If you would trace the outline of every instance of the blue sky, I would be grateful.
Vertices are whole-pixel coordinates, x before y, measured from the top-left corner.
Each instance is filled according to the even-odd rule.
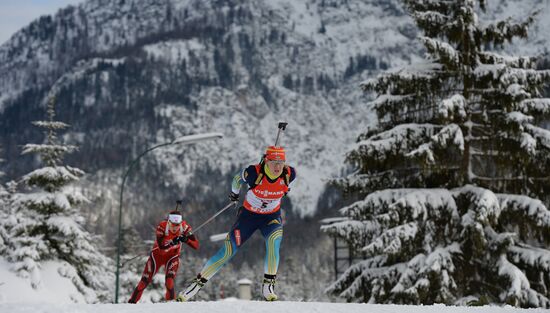
[[[14,32],[22,28],[41,15],[54,14],[57,10],[70,4],[75,4],[83,2],[85,0],[0,0],[0,44],[1,44],[8,40]]]

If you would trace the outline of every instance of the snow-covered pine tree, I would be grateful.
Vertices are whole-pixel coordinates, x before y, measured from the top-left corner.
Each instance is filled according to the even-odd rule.
[[[0,183],[0,256],[3,256],[6,250],[7,246],[7,241],[8,237],[6,228],[5,224],[9,216],[8,206],[9,198],[9,194],[5,187]],[[0,178],[5,174],[0,170]],[[0,158],[0,164],[4,160]]]
[[[0,256],[7,259],[8,255],[10,238],[10,229],[14,224],[14,211],[12,206],[13,202],[13,197],[16,193],[17,188],[17,184],[15,181],[11,181],[6,184],[6,187],[0,185]]]
[[[56,135],[57,131],[67,128],[67,124],[55,120],[55,99],[51,98],[47,105],[48,121],[35,121],[34,125],[45,130],[46,139],[44,144],[26,144],[23,149],[23,154],[37,153],[46,166],[25,175],[18,183],[27,190],[13,195],[11,206],[11,215],[6,224],[9,236],[7,254],[8,260],[14,263],[13,269],[21,276],[29,278],[33,288],[39,288],[41,284],[40,270],[42,262],[51,261],[59,262],[58,273],[71,280],[87,302],[105,301],[113,294],[111,286],[113,281],[113,262],[95,248],[99,238],[86,231],[83,226],[85,222],[76,206],[88,200],[77,190],[69,186],[85,173],[77,168],[60,165],[64,154],[74,151],[76,146],[59,144]]]
[[[548,71],[537,70],[535,58],[502,55],[496,51],[516,37],[526,37],[528,27],[533,21],[533,15],[518,24],[510,19],[483,26],[478,20],[477,9],[485,10],[485,0],[425,1],[403,0],[424,36],[420,38],[428,53],[424,62],[381,74],[377,78],[363,83],[364,90],[376,92],[377,98],[371,103],[378,116],[378,124],[360,136],[347,161],[358,169],[352,174],[336,181],[345,191],[367,197],[340,210],[349,220],[322,227],[326,232],[345,239],[356,252],[366,257],[352,266],[327,290],[350,300],[380,303],[505,303],[525,307],[550,307],[550,214],[542,199],[548,203],[550,159],[550,132],[538,126],[542,119],[550,114],[550,99],[541,98],[540,89],[550,76]]]

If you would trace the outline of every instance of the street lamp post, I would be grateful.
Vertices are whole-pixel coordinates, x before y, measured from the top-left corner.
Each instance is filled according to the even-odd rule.
[[[117,255],[116,262],[116,282],[115,299],[115,303],[118,303],[119,291],[120,258],[121,242],[121,229],[122,217],[123,195],[124,188],[125,182],[131,170],[139,161],[143,156],[149,152],[158,148],[170,145],[179,144],[190,144],[206,140],[222,138],[224,134],[218,133],[208,133],[204,134],[192,135],[180,137],[170,142],[159,144],[148,149],[143,152],[136,158],[131,162],[123,176],[120,190],[119,201],[118,231]]]

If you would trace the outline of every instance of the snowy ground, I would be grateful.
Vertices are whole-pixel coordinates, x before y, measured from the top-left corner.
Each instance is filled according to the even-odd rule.
[[[153,304],[149,303],[141,303],[136,305],[128,304],[69,304],[75,302],[83,302],[84,300],[66,278],[59,276],[57,269],[60,264],[53,262],[47,263],[43,266],[40,274],[43,279],[40,287],[36,289],[31,288],[27,280],[16,276],[13,272],[9,271],[7,262],[0,257],[0,313],[155,313],[162,312],[217,313],[269,313],[292,312],[307,313],[311,312],[320,313],[477,313],[507,313],[518,312],[529,313],[550,311],[542,309],[518,309],[510,306],[500,307],[448,307],[443,305],[425,306],[409,306],[385,305],[306,302],[299,302],[281,301],[272,303],[255,301],[246,301],[231,299],[216,302],[162,303]]]
[[[331,303],[305,302],[286,302],[282,301],[270,303],[266,302],[231,300],[216,302],[165,303],[157,304],[100,304],[96,305],[68,304],[19,304],[0,304],[0,313],[94,313],[98,312],[105,313],[156,313],[160,312],[223,313],[237,312],[242,313],[269,313],[292,312],[307,313],[311,312],[320,313],[448,313],[500,313],[523,312],[527,313],[542,312],[548,312],[548,310],[540,309],[521,309],[510,307],[447,307],[443,305],[425,306],[409,306]]]
[[[84,303],[85,299],[78,291],[68,278],[62,277],[59,273],[60,263],[51,261],[43,263],[39,272],[34,274],[41,276],[36,278],[40,282],[36,289],[33,289],[30,282],[31,278],[23,278],[19,277],[8,268],[12,265],[0,256],[0,313],[6,313],[11,312],[1,305],[7,303],[43,303],[47,302],[52,303]]]
[[[385,305],[306,302],[293,302],[281,301],[272,303],[255,301],[246,301],[230,299],[216,302],[160,303],[156,304],[144,303],[135,305],[129,304],[69,304],[73,302],[83,302],[84,300],[66,278],[57,275],[57,268],[59,264],[51,262],[44,265],[40,274],[44,279],[40,287],[36,289],[32,289],[29,282],[17,276],[9,270],[7,262],[0,257],[0,313],[148,313],[169,312],[210,313],[269,313],[292,312],[307,313],[311,312],[320,313],[477,313],[504,313],[521,312],[525,313],[544,312],[549,312],[549,310],[539,309],[518,309],[510,306],[502,307],[448,307],[443,305],[425,306],[409,306]]]

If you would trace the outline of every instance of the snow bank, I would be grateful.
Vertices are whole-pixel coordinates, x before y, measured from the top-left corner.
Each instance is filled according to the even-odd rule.
[[[13,308],[21,306],[30,309],[32,307],[33,312],[41,312],[42,306],[46,303],[85,303],[85,299],[78,291],[74,285],[69,279],[62,276],[58,270],[63,266],[59,262],[49,261],[43,263],[40,270],[41,284],[35,289],[32,288],[29,280],[18,276],[17,274],[9,270],[10,263],[0,256],[0,313],[4,313],[13,312]],[[80,310],[74,310],[70,312],[77,312]],[[53,311],[42,311],[45,312],[55,312]],[[20,303],[27,303],[23,305]]]

